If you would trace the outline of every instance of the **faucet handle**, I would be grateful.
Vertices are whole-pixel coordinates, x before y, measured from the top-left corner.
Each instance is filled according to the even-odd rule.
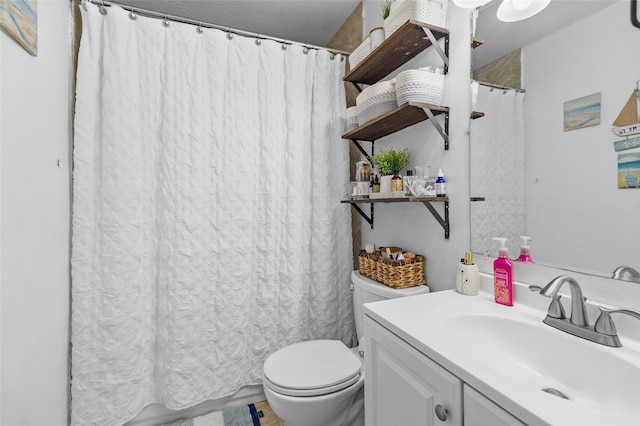
[[[640,319],[640,312],[638,311],[627,309],[612,309],[599,306],[601,312],[599,316],[594,325],[594,329],[597,333],[613,336],[617,336],[617,331],[615,325],[610,315],[610,314],[615,313],[620,313],[629,315],[638,319]]]
[[[564,308],[560,301],[561,295],[556,295],[552,296],[552,300],[548,308],[547,314],[551,317],[559,319],[566,319],[566,314]],[[539,292],[543,290],[543,288],[539,286],[534,285],[530,285],[529,288],[530,291],[537,291]]]
[[[565,311],[563,306],[561,302],[560,303],[561,296],[558,295],[553,297],[551,302],[548,308],[548,315],[554,318],[561,319],[565,319],[566,317]]]

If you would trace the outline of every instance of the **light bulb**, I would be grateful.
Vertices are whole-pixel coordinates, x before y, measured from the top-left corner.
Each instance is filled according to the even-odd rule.
[[[497,14],[498,19],[504,22],[513,22],[523,20],[535,15],[547,7],[551,0],[503,0],[498,9]]]
[[[530,7],[533,2],[533,0],[512,0],[512,3],[514,8],[519,10],[523,10],[529,7]]]
[[[462,8],[474,8],[482,6],[489,2],[491,0],[453,0],[454,4],[459,7]]]

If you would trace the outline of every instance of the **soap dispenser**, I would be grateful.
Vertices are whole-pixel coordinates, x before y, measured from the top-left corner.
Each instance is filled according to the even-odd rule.
[[[501,245],[499,249],[499,257],[494,262],[494,298],[497,303],[508,306],[513,306],[513,266],[508,257],[508,250],[506,246],[507,238],[493,238],[493,240],[499,241]]]
[[[534,263],[534,262],[530,255],[530,250],[529,241],[532,239],[528,236],[520,236],[521,241],[522,241],[520,249],[520,255],[516,260],[521,262]]]

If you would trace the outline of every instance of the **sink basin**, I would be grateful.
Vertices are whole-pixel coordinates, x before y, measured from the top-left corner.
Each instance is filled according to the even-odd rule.
[[[497,374],[505,375],[522,386],[540,390],[556,397],[565,398],[572,403],[583,405],[592,409],[598,407],[634,418],[640,423],[640,366],[638,360],[634,363],[616,354],[619,348],[610,348],[569,335],[539,322],[534,324],[516,319],[488,315],[472,314],[455,317],[444,322],[442,329],[448,336],[458,338],[470,353],[483,346],[482,357],[477,360]]]
[[[366,314],[374,319],[466,383],[517,417],[525,424],[536,425],[569,426],[640,425],[640,345],[637,340],[621,339],[624,346],[620,348],[607,347],[558,330],[543,323],[548,303],[545,299],[533,299],[535,303],[518,302],[511,308],[494,303],[492,293],[482,290],[478,296],[464,296],[452,290],[364,305]],[[529,291],[525,287],[516,291],[522,295],[519,300],[525,300]]]

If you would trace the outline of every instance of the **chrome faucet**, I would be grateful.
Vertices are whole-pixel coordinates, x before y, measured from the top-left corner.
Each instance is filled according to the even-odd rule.
[[[559,291],[564,284],[568,283],[570,287],[571,297],[571,310],[570,323],[582,327],[589,325],[586,311],[585,298],[584,298],[580,287],[576,280],[571,277],[563,275],[555,278],[540,291],[540,294],[544,296],[553,298],[557,297]],[[564,319],[563,315],[560,319]]]
[[[632,281],[640,283],[640,272],[631,267],[627,266],[620,266],[614,270],[612,274],[612,278],[620,280]]]
[[[540,291],[540,294],[553,299],[543,322],[557,329],[594,342],[608,346],[617,347],[622,346],[618,337],[615,326],[610,316],[613,313],[620,313],[630,315],[640,320],[640,312],[626,309],[611,309],[599,306],[601,312],[593,327],[589,323],[586,311],[586,298],[584,298],[580,287],[576,280],[568,276],[558,276],[542,288],[535,286],[528,287],[533,291]],[[571,294],[571,312],[570,319],[567,319],[558,292],[565,283],[569,283]]]

